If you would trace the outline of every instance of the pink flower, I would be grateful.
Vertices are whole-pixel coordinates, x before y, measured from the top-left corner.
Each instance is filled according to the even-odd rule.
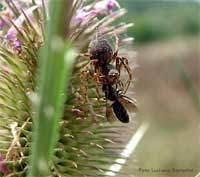
[[[5,34],[5,39],[8,40],[15,40],[17,37],[17,30],[13,27],[11,27],[8,31],[6,35]]]
[[[87,22],[91,20],[90,19],[99,14],[99,10],[93,9],[89,11],[85,10],[87,9],[82,8],[80,9],[78,9],[76,13],[73,17],[71,21],[70,27],[71,26],[73,27],[79,24],[83,25],[87,23],[89,23]]]
[[[89,12],[87,12],[82,9],[78,9],[76,13],[75,19],[79,22],[77,23],[79,23],[83,22],[86,18],[88,16]]]
[[[15,25],[15,26],[11,26],[8,30],[6,36],[5,34],[5,39],[8,40],[16,40],[17,36],[17,32],[18,33],[15,27],[16,25],[17,28],[21,28],[23,23],[25,20],[26,19],[24,15],[22,13],[18,18],[13,21],[13,22]],[[31,19],[33,11],[37,9],[39,7],[35,5],[36,6],[33,6],[24,11],[24,12],[29,18],[29,20],[31,20],[32,23],[34,21]]]
[[[13,27],[11,27],[8,31],[6,35],[5,34],[5,39],[9,41],[12,41],[13,47],[19,52],[21,52],[22,48],[22,44],[20,40],[17,39],[17,30]]]

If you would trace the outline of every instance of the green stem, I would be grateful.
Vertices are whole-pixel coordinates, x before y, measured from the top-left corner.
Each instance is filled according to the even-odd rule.
[[[69,42],[64,43],[62,35],[60,32],[62,27],[59,22],[61,14],[61,9],[67,7],[62,7],[62,0],[50,0],[50,20],[47,24],[45,30],[47,35],[47,39],[46,44],[41,51],[39,59],[39,69],[37,86],[38,90],[33,98],[34,109],[35,113],[34,120],[34,134],[33,138],[32,151],[28,176],[31,177],[45,177],[50,176],[50,168],[52,164],[52,159],[54,151],[54,148],[58,139],[59,133],[59,122],[62,116],[65,97],[65,93],[69,83],[69,79],[71,75],[73,63],[75,57],[74,52]]]

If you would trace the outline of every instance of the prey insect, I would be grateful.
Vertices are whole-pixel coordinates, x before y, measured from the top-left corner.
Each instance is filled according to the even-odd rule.
[[[102,89],[105,93],[105,95],[106,99],[111,101],[112,103],[110,107],[107,103],[106,108],[106,113],[107,119],[110,119],[110,116],[111,118],[113,111],[117,119],[124,123],[128,123],[129,121],[129,116],[128,112],[136,112],[137,110],[137,105],[136,101],[124,95],[119,93],[119,91],[114,88],[111,84],[107,83],[105,85],[104,83]],[[112,111],[111,109],[112,107]],[[127,110],[128,108],[128,111]]]

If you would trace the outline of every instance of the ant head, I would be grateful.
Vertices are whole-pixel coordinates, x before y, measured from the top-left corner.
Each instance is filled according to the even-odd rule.
[[[114,83],[115,83],[119,80],[120,74],[116,69],[112,69],[108,72],[108,76],[109,82]]]
[[[108,76],[113,77],[118,77],[119,76],[119,72],[115,69],[111,69],[108,74]]]

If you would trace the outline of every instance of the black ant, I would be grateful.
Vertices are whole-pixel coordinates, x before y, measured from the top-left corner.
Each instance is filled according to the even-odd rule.
[[[137,108],[136,101],[131,99],[128,97],[119,93],[111,84],[107,83],[108,84],[103,84],[102,90],[106,93],[105,94],[106,99],[107,99],[113,102],[111,106],[114,112],[116,117],[122,122],[124,123],[128,123],[129,121],[129,116],[126,109],[127,107],[129,110],[130,111],[137,111]],[[106,108],[106,116],[108,120],[112,115],[112,113],[110,109],[110,107],[107,103]]]

